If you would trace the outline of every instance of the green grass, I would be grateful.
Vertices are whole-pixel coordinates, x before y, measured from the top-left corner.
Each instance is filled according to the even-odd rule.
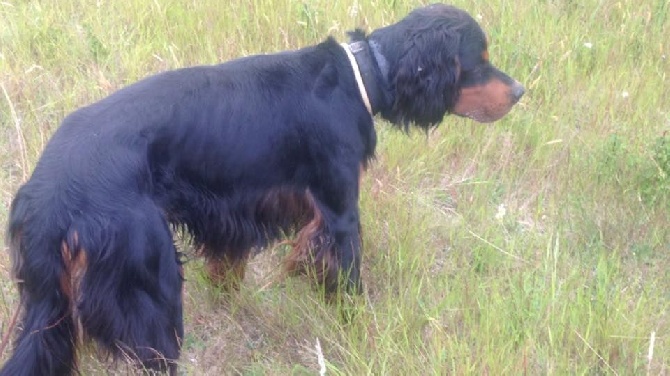
[[[451,117],[429,135],[416,131],[407,135],[378,120],[378,157],[366,175],[361,193],[366,293],[346,305],[326,304],[304,279],[282,279],[276,270],[284,250],[281,245],[254,258],[241,292],[224,296],[206,282],[199,260],[188,263],[185,297],[186,336],[181,361],[183,373],[191,375],[314,375],[319,369],[315,347],[318,338],[329,375],[524,374],[653,375],[670,373],[670,43],[670,4],[667,0],[503,1],[453,1],[477,17],[489,35],[492,61],[527,86],[527,94],[509,116],[492,126]],[[244,55],[292,49],[318,42],[330,34],[343,39],[346,31],[358,26],[368,30],[396,21],[420,3],[407,0],[232,0],[38,1],[0,1],[0,228],[5,225],[9,203],[16,189],[28,176],[47,140],[66,114],[150,73],[184,66],[213,63]],[[3,335],[17,302],[6,251],[0,257],[0,329]],[[82,353],[82,374],[127,373],[133,369],[102,362],[90,350]],[[343,313],[355,315],[350,323],[341,320]]]

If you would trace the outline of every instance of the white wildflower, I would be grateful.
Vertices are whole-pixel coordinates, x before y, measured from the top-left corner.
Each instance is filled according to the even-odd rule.
[[[504,204],[500,204],[498,207],[497,214],[496,212],[495,218],[498,220],[502,220],[503,218],[506,214],[506,208]]]

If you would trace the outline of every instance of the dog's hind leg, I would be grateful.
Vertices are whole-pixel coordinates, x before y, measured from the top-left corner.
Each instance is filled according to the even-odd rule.
[[[58,213],[48,211],[50,207],[31,196],[30,187],[24,186],[17,194],[12,204],[8,224],[7,238],[13,266],[13,274],[17,281],[21,304],[22,314],[18,324],[18,334],[14,344],[14,352],[0,371],[0,375],[69,375],[76,369],[75,358],[75,346],[78,336],[71,309],[72,305],[71,296],[63,283],[66,278],[67,270],[61,257],[68,245],[63,239],[63,230],[57,226]]]
[[[183,336],[182,303],[182,287],[183,273],[167,222],[153,202],[145,198],[141,198],[130,204],[124,205],[115,212],[101,218],[92,218],[79,222],[79,238],[82,248],[89,251],[88,264],[85,277],[80,287],[80,300],[77,308],[85,333],[117,358],[125,358],[139,363],[146,369],[176,373],[176,365]]]

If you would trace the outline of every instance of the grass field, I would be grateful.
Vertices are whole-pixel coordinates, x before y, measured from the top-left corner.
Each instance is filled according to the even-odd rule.
[[[364,179],[361,204],[365,248],[363,258],[366,293],[346,306],[324,303],[318,291],[303,279],[282,280],[277,267],[286,249],[278,245],[255,257],[240,293],[224,296],[206,282],[200,261],[188,262],[185,292],[185,335],[180,372],[190,375],[318,375],[318,354],[322,354],[328,375],[564,375],[670,375],[670,2],[666,0],[567,0],[489,1],[452,1],[475,16],[488,32],[492,62],[526,85],[527,94],[504,120],[489,126],[450,116],[430,135],[417,131],[406,134],[378,120],[378,156]],[[214,63],[243,55],[292,49],[319,42],[329,33],[341,39],[355,26],[369,30],[392,23],[423,2],[404,0],[136,0],[114,1],[54,0],[50,1],[0,0],[0,227],[4,228],[12,195],[29,175],[49,136],[67,113],[154,72],[191,65]],[[0,334],[4,335],[18,301],[7,252],[0,252]],[[81,354],[83,375],[133,373],[132,368],[103,362],[89,349]],[[340,319],[342,309],[353,310],[357,318],[348,324]]]

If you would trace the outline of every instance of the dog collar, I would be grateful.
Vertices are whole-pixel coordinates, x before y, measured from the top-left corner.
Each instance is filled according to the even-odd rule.
[[[351,44],[344,43],[340,43],[345,52],[349,60],[354,72],[354,76],[361,96],[366,108],[371,116],[373,116],[373,112],[372,108],[361,73],[358,63],[356,59],[355,54],[365,47],[363,42],[355,42]]]

